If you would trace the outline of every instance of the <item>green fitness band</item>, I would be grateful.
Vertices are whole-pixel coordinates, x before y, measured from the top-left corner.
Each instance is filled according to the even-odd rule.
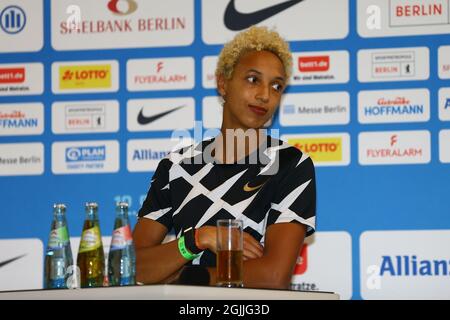
[[[185,243],[185,239],[183,234],[178,240],[178,247],[181,254],[184,258],[188,260],[192,260],[199,256],[197,255],[199,254],[193,254],[186,248]]]

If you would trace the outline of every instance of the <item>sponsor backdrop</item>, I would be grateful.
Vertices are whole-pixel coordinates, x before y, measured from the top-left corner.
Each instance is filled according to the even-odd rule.
[[[237,32],[254,24],[273,26],[290,42],[294,55],[294,68],[291,83],[276,115],[267,125],[272,133],[310,154],[316,165],[318,201],[317,212],[317,233],[309,239],[299,256],[292,282],[292,289],[338,292],[343,299],[422,298],[450,298],[450,201],[450,0],[254,0],[100,0],[0,0],[0,7],[0,290],[42,288],[43,257],[50,229],[53,202],[65,203],[75,257],[84,217],[84,202],[97,201],[105,248],[109,246],[116,201],[129,201],[133,226],[157,164],[176,145],[214,135],[221,122],[221,109],[215,89],[214,69],[221,46]]]

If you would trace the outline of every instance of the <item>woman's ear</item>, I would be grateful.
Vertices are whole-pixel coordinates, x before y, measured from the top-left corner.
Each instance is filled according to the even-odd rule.
[[[218,75],[216,79],[217,83],[217,89],[219,93],[222,97],[225,97],[226,93],[226,81],[224,75]]]

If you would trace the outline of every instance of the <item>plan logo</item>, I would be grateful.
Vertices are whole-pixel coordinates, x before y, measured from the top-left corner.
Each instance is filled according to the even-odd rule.
[[[86,141],[64,142],[56,142],[52,144],[52,172],[55,174],[72,174],[117,172],[119,169],[119,144],[116,140],[106,141]]]
[[[66,148],[66,162],[73,162],[96,161],[104,161],[106,158],[106,148],[103,144],[103,146],[96,146],[76,147],[72,147]]]

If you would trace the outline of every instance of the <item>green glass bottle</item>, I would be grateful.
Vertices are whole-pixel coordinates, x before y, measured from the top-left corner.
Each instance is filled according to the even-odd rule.
[[[82,288],[91,287],[99,287],[103,286],[105,271],[105,262],[104,253],[101,234],[98,215],[98,204],[93,202],[85,204],[86,217],[85,219],[77,257],[77,265],[80,271],[80,285]]]

